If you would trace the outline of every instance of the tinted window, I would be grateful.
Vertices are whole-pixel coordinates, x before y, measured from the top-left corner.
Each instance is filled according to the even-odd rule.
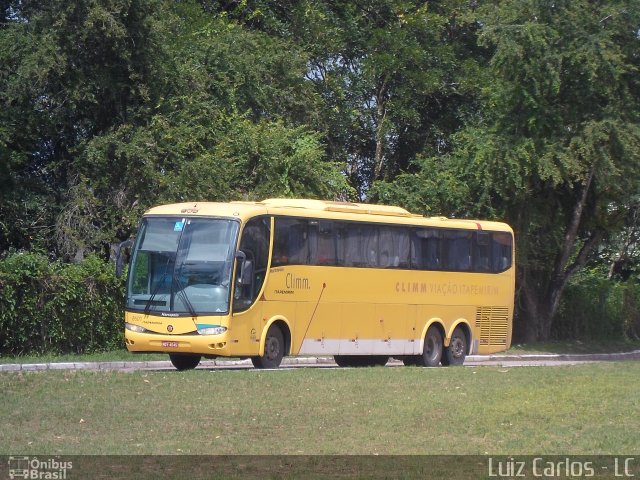
[[[309,222],[306,220],[291,218],[275,218],[275,225],[274,246],[273,251],[272,266],[276,266],[292,264],[309,264],[312,256],[311,251],[311,242],[309,236]]]
[[[364,224],[350,223],[341,223],[338,228],[337,235],[337,259],[339,264],[343,266],[358,267],[373,267],[377,266],[378,260],[378,242],[377,229],[373,226]]]
[[[492,254],[492,271],[499,272],[506,270],[512,265],[512,242],[513,242],[511,234],[506,232],[493,232],[491,246]]]
[[[352,222],[311,219],[275,218],[275,233],[272,266],[292,264],[321,265],[335,265],[351,267],[387,268],[481,272],[501,272],[510,267],[512,262],[512,237],[510,233],[473,230],[459,230],[435,228],[415,228]]]
[[[446,270],[461,271],[466,271],[471,270],[472,263],[471,260],[471,239],[473,231],[458,231],[448,230],[443,233],[443,237],[445,249],[445,264],[444,266]]]
[[[414,269],[437,270],[442,268],[442,259],[441,238],[440,231],[436,229],[428,229],[418,229],[414,231],[413,240],[411,264]]]
[[[410,264],[410,248],[409,231],[405,228],[401,228],[381,226],[378,233],[379,251],[378,266],[382,268],[409,268]]]
[[[311,229],[315,234],[315,239],[316,243],[315,254],[312,260],[312,264],[317,265],[337,265],[336,252],[336,243],[337,241],[333,222],[325,221],[319,220],[321,221],[311,221]]]
[[[475,237],[476,241],[474,245],[473,258],[473,270],[480,272],[488,272],[491,268],[491,235],[489,232],[477,231]]]
[[[261,289],[265,277],[268,260],[270,233],[270,220],[266,217],[258,217],[250,220],[243,229],[240,245],[240,249],[245,255],[253,276],[251,285],[242,285],[242,292],[236,292],[240,298],[255,301]],[[243,308],[249,305],[238,305],[239,307]]]

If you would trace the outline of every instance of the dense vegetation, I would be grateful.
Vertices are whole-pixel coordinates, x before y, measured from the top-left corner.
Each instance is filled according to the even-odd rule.
[[[528,340],[581,335],[637,335],[638,257],[640,193],[640,4],[634,0],[518,0],[423,2],[400,0],[279,1],[59,0],[0,0],[0,343],[3,352],[19,352],[56,339],[59,310],[65,308],[69,324],[101,315],[105,331],[117,320],[121,291],[107,263],[116,244],[132,235],[140,214],[153,204],[186,200],[260,199],[270,196],[294,196],[400,204],[417,213],[504,219],[513,225],[517,233],[518,263],[517,335]],[[17,348],[9,332],[26,322],[25,330],[51,331]],[[62,348],[75,349],[85,341],[72,339]]]

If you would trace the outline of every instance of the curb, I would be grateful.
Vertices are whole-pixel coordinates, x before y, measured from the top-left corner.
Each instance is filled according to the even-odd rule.
[[[477,355],[470,355],[466,357],[469,361],[480,363],[494,361],[565,361],[569,362],[582,361],[619,361],[640,359],[640,349],[628,352],[593,354],[527,354],[519,355],[505,354]]]
[[[49,370],[81,370],[104,371],[121,370],[119,371],[175,369],[169,360],[165,361],[124,361],[102,362],[59,362],[35,364],[0,364],[0,372],[40,371]],[[587,362],[610,361],[640,360],[640,349],[629,352],[594,354],[534,354],[512,355],[508,354],[476,355],[470,355],[466,357],[467,361],[479,364],[493,362],[537,362],[544,361],[567,362]],[[335,363],[332,357],[288,357],[283,360],[283,365],[334,365]],[[243,360],[215,360],[203,360],[199,365],[204,368],[225,367],[242,367],[251,365],[251,361],[247,359]]]
[[[0,364],[0,372],[38,371],[51,370],[91,370],[96,371],[125,370],[145,370],[149,369],[156,370],[169,369],[173,370],[174,368],[170,361],[124,361],[102,362],[56,362],[35,364],[31,363],[19,364]],[[282,365],[312,365],[325,364],[330,365],[335,363],[332,357],[292,357],[283,359]],[[250,359],[240,360],[215,360],[204,360],[200,362],[199,366],[204,368],[225,367],[240,367],[252,365]]]

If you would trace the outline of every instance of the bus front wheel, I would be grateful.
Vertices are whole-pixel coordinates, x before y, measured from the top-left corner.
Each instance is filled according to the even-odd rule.
[[[199,355],[170,354],[169,355],[170,361],[176,369],[180,371],[189,370],[193,369],[197,367],[201,360],[201,356]]]
[[[335,363],[340,367],[350,367],[354,366],[353,359],[351,356],[339,355],[335,355],[334,358]]]
[[[280,365],[284,355],[285,344],[283,334],[279,327],[275,326],[271,326],[268,331],[265,340],[264,355],[251,357],[251,360],[255,368],[264,369],[269,369],[278,368]]]
[[[446,366],[455,366],[463,364],[467,353],[467,338],[464,332],[460,327],[456,327],[453,332],[449,346],[444,349],[444,353],[442,357],[442,364]]]
[[[424,342],[423,354],[417,358],[417,364],[421,366],[432,367],[438,366],[442,358],[443,350],[443,339],[440,330],[433,324],[427,331]]]

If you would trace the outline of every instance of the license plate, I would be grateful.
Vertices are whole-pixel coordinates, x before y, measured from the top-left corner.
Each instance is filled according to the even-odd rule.
[[[179,342],[171,341],[162,341],[161,345],[163,346],[161,347],[176,348],[179,346],[178,343]]]

